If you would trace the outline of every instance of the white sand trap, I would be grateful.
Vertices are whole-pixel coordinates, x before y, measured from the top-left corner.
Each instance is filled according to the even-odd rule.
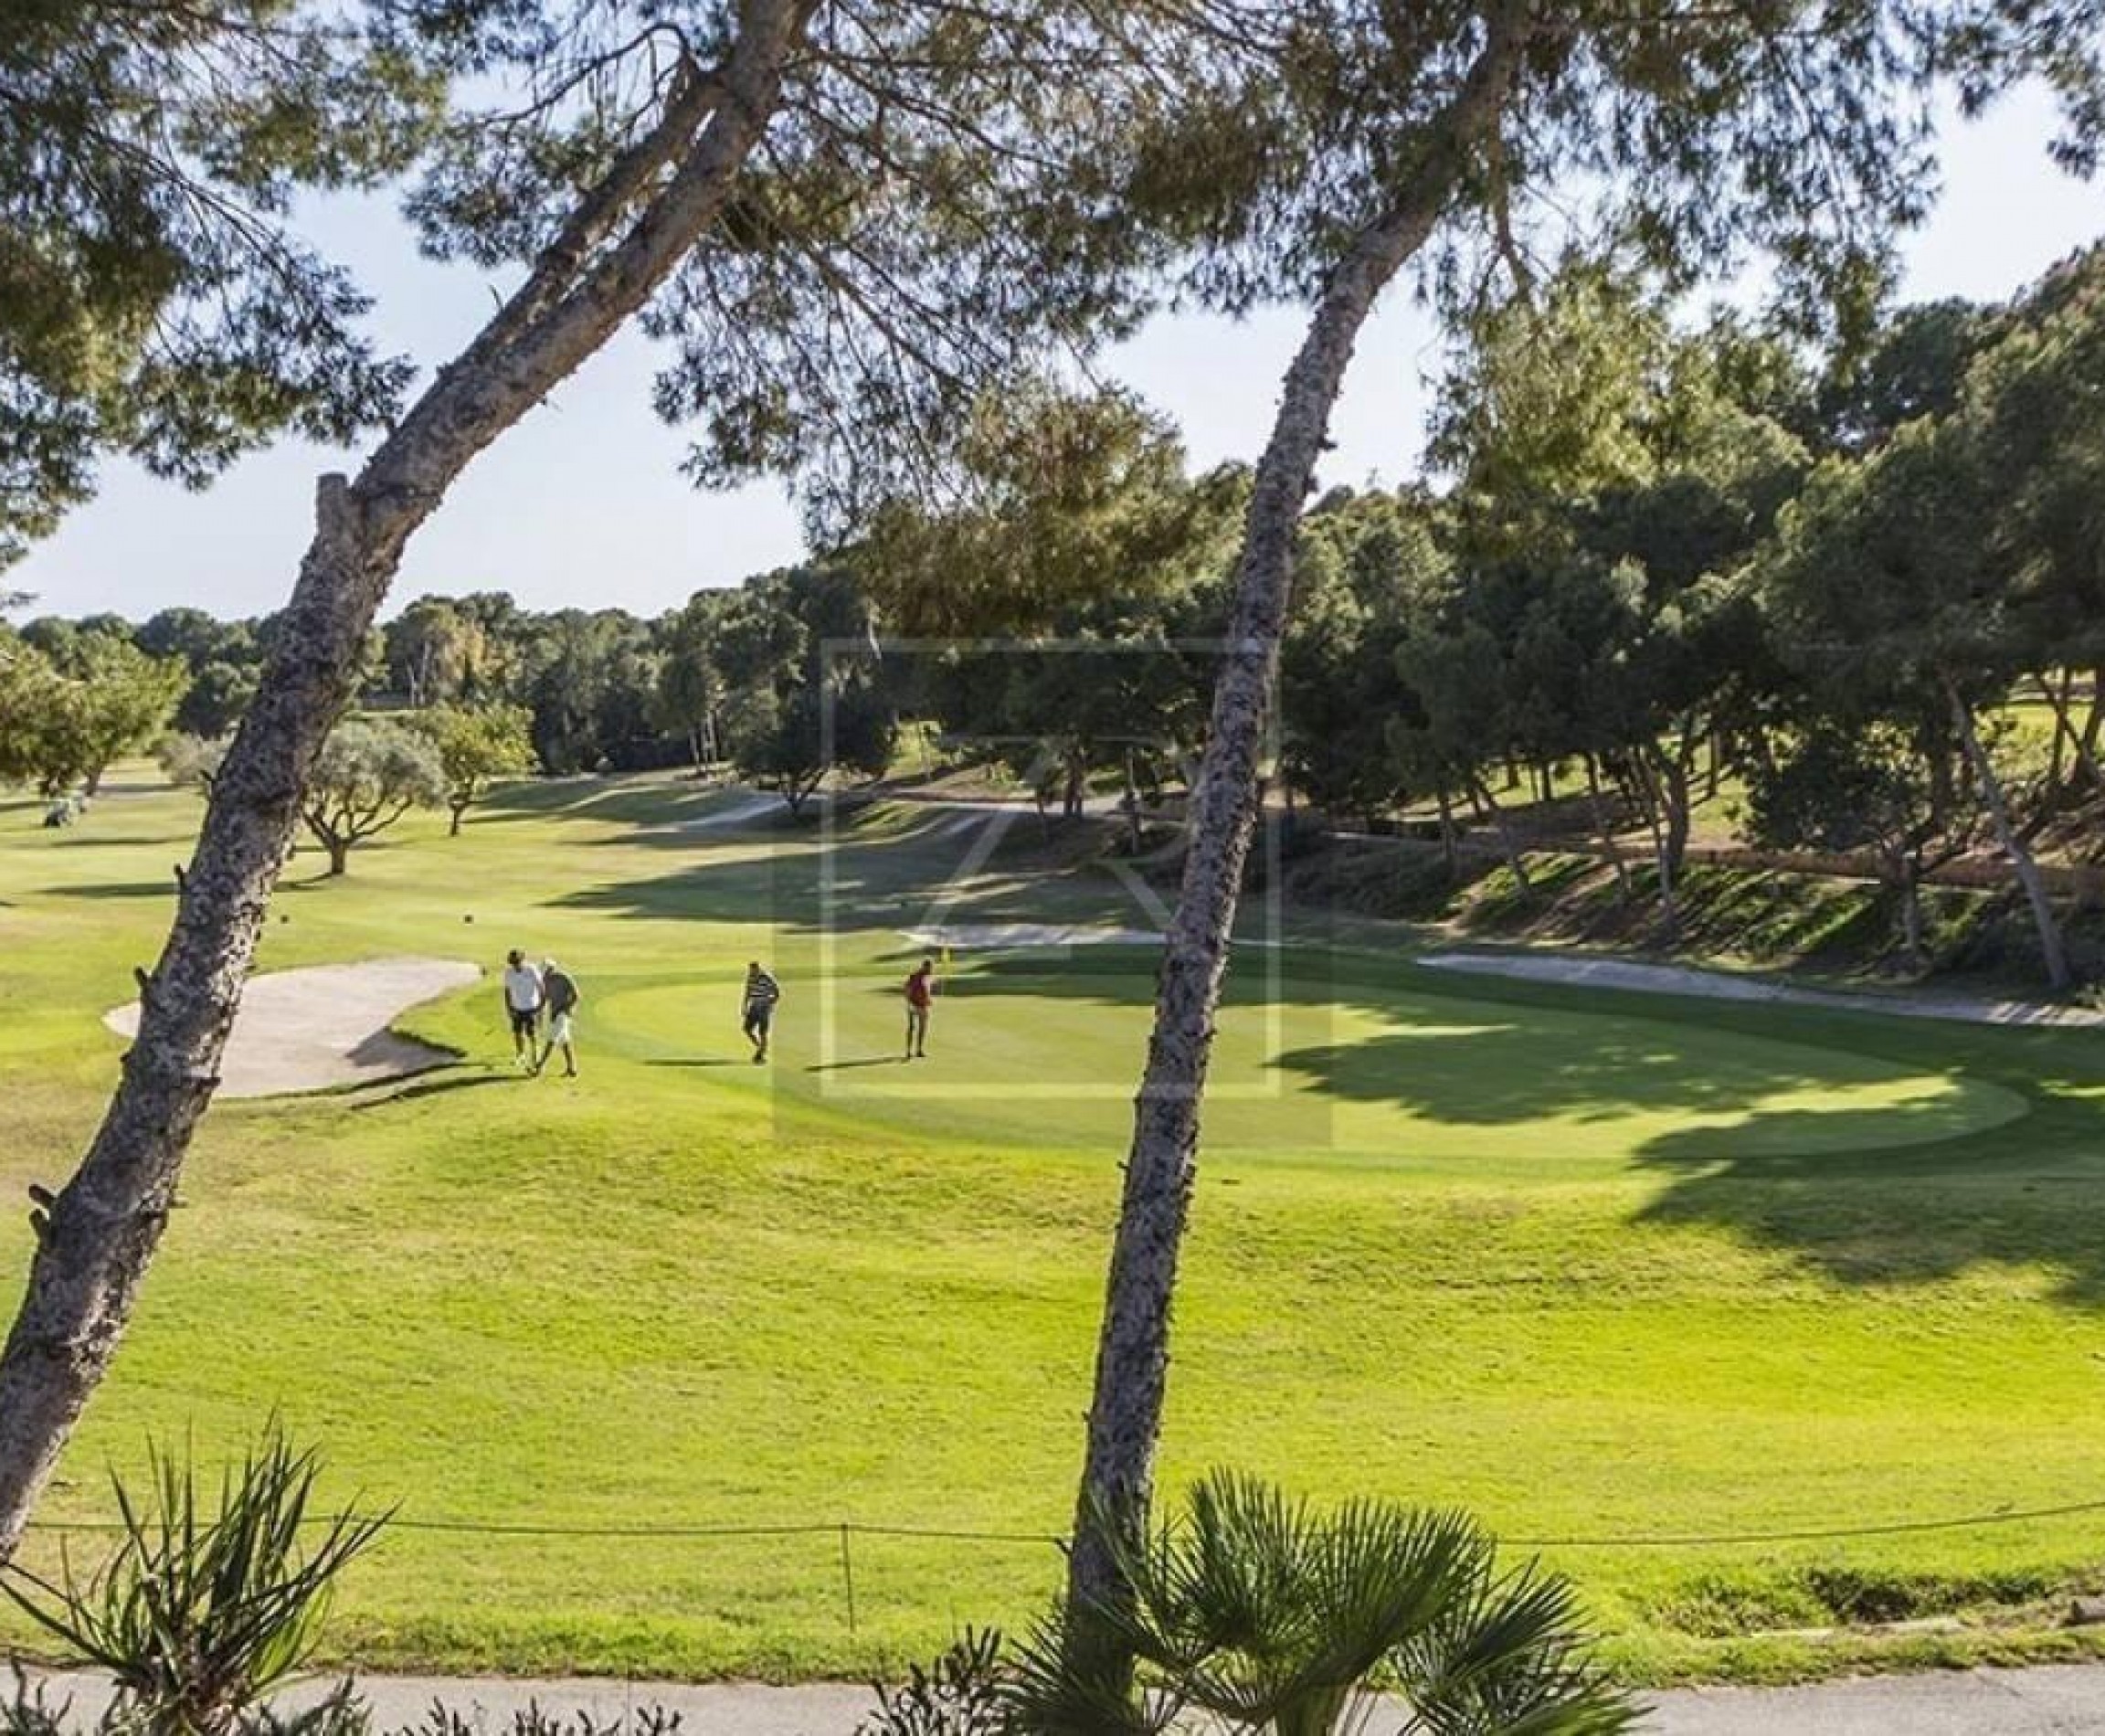
[[[909,941],[923,947],[949,947],[958,950],[1042,949],[1103,944],[1155,945],[1163,937],[1157,932],[1128,928],[1013,923],[941,925],[902,931]]]
[[[1734,1001],[1802,1005],[1850,1011],[2001,1025],[2053,1025],[2088,1027],[2105,1025],[2105,1011],[2057,1004],[1940,995],[1869,995],[1814,989],[1697,969],[1581,955],[1447,953],[1423,957],[1417,961],[1430,968],[1497,977],[1635,992],[1682,995]]]
[[[411,1007],[480,980],[478,967],[460,961],[412,957],[292,969],[256,976],[248,983],[222,1063],[220,1097],[252,1098],[382,1081],[426,1069],[455,1058],[449,1053],[393,1032],[389,1021]],[[124,1037],[136,1036],[140,1011],[135,1001],[105,1014],[105,1024]]]

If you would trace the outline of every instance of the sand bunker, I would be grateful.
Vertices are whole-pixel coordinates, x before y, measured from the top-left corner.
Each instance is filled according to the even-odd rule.
[[[959,950],[985,950],[1061,947],[1104,944],[1158,945],[1162,937],[1158,933],[1131,928],[1010,923],[941,925],[902,931],[912,944],[926,947],[949,947]]]
[[[1999,1000],[1948,995],[1873,995],[1825,990],[1689,968],[1581,955],[1447,953],[1423,957],[1417,961],[1430,968],[1566,985],[1761,1003],[1803,1005],[1834,1010],[2001,1025],[2105,1026],[2105,1014],[2088,1008],[2020,1000]]]
[[[392,1032],[389,1022],[407,1009],[477,981],[481,974],[474,965],[460,961],[412,957],[292,969],[256,976],[248,983],[222,1064],[220,1097],[260,1097],[380,1081],[427,1069],[455,1058],[450,1053]],[[136,1034],[140,1011],[135,1001],[105,1014],[105,1024],[127,1039]]]

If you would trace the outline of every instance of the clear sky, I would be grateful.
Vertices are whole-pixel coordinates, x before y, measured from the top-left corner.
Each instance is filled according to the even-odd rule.
[[[425,592],[506,587],[530,608],[621,605],[647,614],[675,605],[694,590],[796,559],[802,546],[797,517],[781,490],[769,484],[720,496],[695,492],[677,474],[682,439],[649,409],[652,346],[626,333],[474,464],[409,549],[390,608]],[[307,536],[312,478],[350,457],[291,440],[245,460],[201,495],[111,463],[99,496],[4,579],[37,594],[36,613],[119,612],[135,619],[182,602],[229,616],[265,612],[283,601]],[[1930,224],[1907,241],[1907,296],[2001,298],[2105,228],[2105,185],[2071,181],[2045,157],[2052,117],[2045,100],[2020,95],[1976,123],[1950,122],[1944,143],[1944,193]],[[1282,308],[1237,323],[1199,314],[1160,318],[1111,356],[1105,374],[1127,382],[1180,424],[1195,465],[1253,456],[1262,445],[1301,315]],[[378,299],[372,323],[382,346],[429,367],[457,349],[492,307],[490,282],[472,268],[436,266],[417,257],[406,229],[383,201],[342,198],[310,212],[308,233],[353,269]],[[1442,354],[1434,323],[1400,291],[1375,316],[1336,413],[1325,482],[1396,481],[1416,471],[1427,382]]]

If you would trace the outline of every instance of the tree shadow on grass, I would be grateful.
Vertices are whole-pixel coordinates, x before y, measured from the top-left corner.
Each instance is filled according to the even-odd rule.
[[[622,823],[639,827],[676,829],[696,819],[706,819],[735,801],[751,799],[752,794],[685,781],[639,782],[631,777],[581,774],[560,778],[527,779],[502,785],[488,793],[471,812],[468,824],[499,824],[524,820],[574,819]],[[756,825],[765,824],[767,816],[756,816]]]
[[[1751,1244],[1778,1252],[1833,1281],[1855,1286],[1910,1286],[1952,1279],[1977,1267],[2042,1268],[2054,1275],[2058,1299],[2090,1309],[2105,1304],[2105,1100],[2070,1096],[2045,1086],[2026,1095],[2026,1113],[1994,1126],[1963,1125],[1949,1099],[1933,1098],[1867,1111],[1845,1107],[1755,1112],[1736,1127],[1687,1129],[1656,1137],[1639,1150],[1639,1161],[1672,1175],[1634,1221],[1661,1226],[1723,1226]]]
[[[370,1110],[417,1099],[450,1094],[469,1089],[492,1085],[531,1083],[531,1075],[520,1072],[506,1071],[480,1073],[447,1074],[439,1077],[420,1076],[393,1088],[383,1088],[347,1106],[357,1111]]]
[[[1433,972],[1390,968],[1383,982],[1349,960],[1338,972],[1287,979],[1283,990],[1419,1021],[1359,1041],[1305,1045],[1279,1053],[1273,1064],[1339,1100],[1395,1106],[1433,1124],[1510,1129],[1518,1151],[1554,1139],[1553,1122],[1593,1123],[1637,1115],[1688,1120],[1635,1141],[1631,1161],[1662,1184],[1631,1216],[1641,1226],[1719,1229],[1843,1286],[1898,1287],[1940,1282],[1982,1268],[2046,1270],[2061,1302],[2086,1308],[2105,1306],[2105,1045],[2095,1032],[1999,1028],[1545,986],[1459,982]],[[1146,983],[1108,959],[1077,958],[1055,969],[1025,960],[990,961],[960,987],[1132,1002]],[[1909,1080],[1908,1095],[1867,1105],[1846,1096],[1851,1073],[1856,1081]]]
[[[68,852],[110,849],[140,849],[159,843],[172,849],[180,850],[187,848],[188,833],[125,831],[107,832],[84,831],[76,826],[47,840],[49,848]]]
[[[651,1058],[644,1061],[643,1065],[664,1068],[716,1068],[752,1064],[750,1057],[712,1057],[685,1058]]]
[[[2066,1302],[2105,1304],[2105,1044],[2095,1032],[1996,1030],[1861,1014],[1446,976],[1394,958],[1329,952],[1320,933],[1285,958],[1286,975],[1267,980],[1270,960],[1239,948],[1229,982],[1230,1010],[1272,993],[1292,1004],[1361,1010],[1394,1022],[1362,1041],[1295,1044],[1271,1063],[1340,1101],[1394,1104],[1434,1123],[1510,1129],[1518,1150],[1541,1141],[1548,1123],[1648,1115],[1692,1123],[1638,1138],[1632,1159],[1661,1187],[1633,1216],[1642,1225],[1719,1228],[1848,1286],[1923,1284],[1981,1267],[2047,1269]],[[668,873],[574,891],[563,904],[614,915],[859,932],[911,928],[942,898],[941,920],[1132,923],[1131,894],[1101,866],[1054,866],[1024,826],[957,883],[973,835],[943,833],[941,810],[927,817],[879,816],[832,829],[844,848],[825,863],[817,829],[775,828],[778,847],[754,849],[754,837],[667,830],[649,842],[695,855]],[[1131,1009],[1151,999],[1153,965],[1120,949],[1077,949],[1063,958],[970,957],[947,993],[1047,996]],[[1856,1075],[1915,1078],[1923,1087],[1889,1103],[1819,1102],[1835,1079],[1832,1057],[1872,1063]],[[1999,1086],[2016,1101],[1984,1105],[1969,1083]]]
[[[69,885],[52,889],[60,896],[97,900],[122,900],[174,896],[177,889],[174,878],[147,881],[96,883]]]
[[[558,901],[564,906],[648,919],[762,923],[801,932],[857,932],[949,923],[1050,922],[1130,926],[1152,914],[1137,909],[1129,881],[1102,859],[1105,842],[1116,830],[1097,819],[1042,824],[1026,810],[994,831],[980,823],[961,827],[955,809],[878,801],[842,808],[825,823],[813,817],[760,816],[734,828],[664,823],[587,839],[587,848],[663,850],[688,859],[667,874],[618,879],[579,890]]]
[[[612,882],[576,890],[556,902],[563,907],[656,920],[760,923],[816,934],[907,929],[935,919],[946,922],[1054,922],[1131,925],[1137,916],[1131,894],[1112,873],[1091,863],[1048,865],[1033,845],[1022,839],[976,862],[971,836],[943,832],[941,810],[882,828],[837,829],[830,851],[816,831],[778,833],[779,846],[711,856],[665,874]],[[732,835],[670,832],[659,838],[629,833],[607,843],[661,842],[696,852],[743,842]]]
[[[1278,1054],[1274,1064],[1346,1101],[1391,1104],[1435,1122],[1467,1126],[1521,1125],[1550,1117],[1598,1121],[1641,1113],[1729,1113],[1780,1093],[1818,1087],[1824,1077],[1807,1063],[1789,1063],[1756,1052],[1720,1068],[1714,1054],[1698,1063],[1669,1025],[1606,1028],[1583,1042],[1564,1035],[1553,1045],[1524,1021],[1479,1024],[1433,1025],[1352,1042],[1300,1048]]]

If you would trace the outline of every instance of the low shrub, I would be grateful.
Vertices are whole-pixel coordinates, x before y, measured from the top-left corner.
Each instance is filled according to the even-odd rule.
[[[111,1478],[122,1527],[118,1546],[93,1572],[77,1577],[69,1561],[54,1582],[11,1562],[0,1575],[0,1592],[62,1645],[69,1662],[105,1671],[116,1688],[108,1726],[153,1736],[219,1736],[254,1723],[265,1697],[301,1670],[312,1654],[334,1579],[376,1538],[386,1516],[310,1516],[320,1464],[312,1451],[294,1451],[272,1425],[239,1464],[222,1472],[217,1511],[206,1513],[189,1465],[161,1450],[152,1454],[150,1496],[142,1502],[119,1476]],[[347,1691],[332,1712],[328,1704],[283,1725],[312,1736],[340,1729],[350,1699]],[[35,1719],[38,1703],[16,1694],[16,1716]]]
[[[858,1727],[857,1736],[1001,1736],[1011,1728],[1001,1664],[1003,1643],[999,1631],[968,1629],[928,1666],[912,1666],[906,1683],[895,1688],[874,1683],[879,1706]]]

